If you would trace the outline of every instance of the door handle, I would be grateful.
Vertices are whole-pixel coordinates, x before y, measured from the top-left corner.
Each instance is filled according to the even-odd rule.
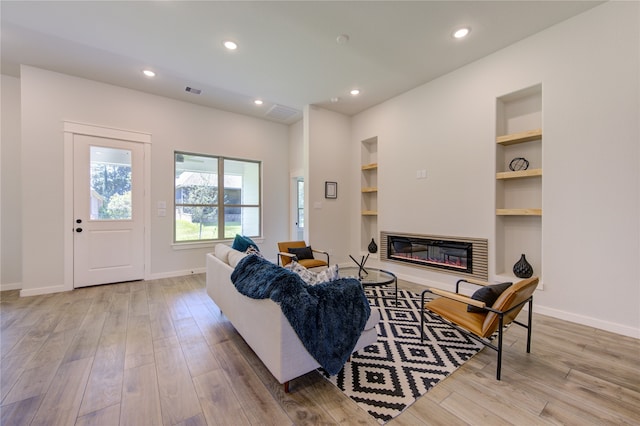
[[[83,231],[83,229],[79,227],[74,230],[79,233]]]

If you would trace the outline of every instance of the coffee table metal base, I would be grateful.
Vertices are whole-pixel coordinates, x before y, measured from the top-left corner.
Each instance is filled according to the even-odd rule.
[[[339,268],[339,275],[341,278],[345,278],[349,277],[358,279],[363,287],[372,286],[378,287],[385,286],[390,284],[394,284],[395,304],[397,307],[398,301],[397,277],[391,272],[376,268],[368,267],[346,267],[342,268]]]

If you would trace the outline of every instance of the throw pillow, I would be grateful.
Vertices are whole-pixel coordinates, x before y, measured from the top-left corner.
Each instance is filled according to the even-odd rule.
[[[339,279],[338,269],[338,265],[332,265],[325,269],[317,273],[309,270],[297,262],[293,261],[288,264],[284,267],[299,275],[304,282],[310,285],[315,285],[324,282],[333,281]]]
[[[249,246],[245,252],[248,255],[256,255],[260,257],[264,258],[263,254],[257,249],[253,246]]]
[[[232,245],[232,248],[239,251],[244,252],[248,249],[249,245],[254,247],[259,251],[258,245],[254,242],[248,237],[237,234],[236,235]]]
[[[285,266],[285,268],[290,270],[300,276],[300,277],[306,284],[312,285],[315,280],[316,274],[298,263],[294,260]]]
[[[288,248],[288,252],[295,255],[299,259],[297,260],[308,259],[314,259],[313,253],[310,246],[306,246],[308,247],[294,248]]]
[[[328,268],[321,271],[316,274],[316,284],[333,281],[339,279],[338,269],[338,265],[337,264],[333,265],[330,265]]]
[[[471,298],[475,300],[483,301],[485,305],[491,307],[498,298],[506,289],[512,285],[511,281],[503,283],[485,286],[482,287],[472,294]],[[485,312],[485,309],[476,307],[468,304],[467,311],[470,312],[474,312],[481,313]]]

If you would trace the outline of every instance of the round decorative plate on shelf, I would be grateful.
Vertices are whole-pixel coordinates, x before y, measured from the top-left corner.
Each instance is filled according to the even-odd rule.
[[[529,161],[522,157],[517,157],[513,159],[512,159],[509,165],[509,169],[512,171],[519,171],[528,169],[529,165]]]

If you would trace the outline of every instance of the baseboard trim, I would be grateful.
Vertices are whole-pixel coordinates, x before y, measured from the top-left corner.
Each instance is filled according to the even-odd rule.
[[[21,290],[22,288],[22,283],[8,283],[6,284],[0,284],[0,291],[17,290]]]
[[[66,286],[62,285],[58,285],[54,286],[44,287],[29,289],[22,289],[20,292],[20,296],[23,297],[33,296],[40,295],[70,291]]]
[[[147,281],[154,280],[158,279],[171,278],[182,276],[198,274],[205,273],[206,271],[206,267],[202,267],[185,270],[179,271],[175,271],[159,273],[153,273],[148,276],[144,279]]]
[[[640,328],[635,328],[628,326],[581,315],[543,306],[534,302],[534,312],[575,323],[614,333],[638,339],[640,339]]]

